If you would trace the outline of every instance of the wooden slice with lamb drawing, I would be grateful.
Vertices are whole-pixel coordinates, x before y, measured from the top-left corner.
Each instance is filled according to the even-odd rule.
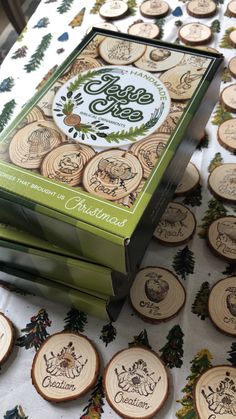
[[[236,163],[226,163],[216,167],[209,175],[208,182],[209,188],[213,194],[218,198],[231,203],[236,203]]]
[[[127,65],[132,63],[140,58],[144,53],[146,49],[146,46],[140,43],[136,42],[132,42],[127,40],[111,38],[107,37],[99,46],[99,51],[101,56],[105,61],[107,63],[115,65]]]
[[[169,12],[169,5],[166,1],[160,0],[147,0],[142,3],[140,7],[140,13],[144,16],[148,18],[158,18],[166,16]]]
[[[224,88],[220,95],[220,98],[222,103],[225,107],[228,110],[232,112],[236,112],[236,84],[231,84],[231,85]]]
[[[208,229],[208,235],[207,233],[209,248],[216,254],[230,263],[236,263],[236,216],[226,216],[217,219],[211,223]]]
[[[70,332],[63,332],[52,335],[44,341],[34,358],[31,372],[32,382],[39,394],[46,400],[57,403],[75,399],[87,393],[94,385],[97,379],[99,370],[99,357],[97,351],[91,341],[83,335]]]
[[[127,13],[129,9],[128,5],[125,1],[121,0],[110,0],[108,1],[107,1],[100,7],[99,12],[100,16],[105,19],[119,19],[124,17]]]
[[[216,3],[212,0],[192,0],[187,3],[187,7],[186,9],[189,15],[198,18],[207,18],[212,16],[216,13],[217,9],[217,7]]]
[[[137,274],[130,290],[130,301],[133,308],[138,315],[144,320],[151,323],[157,323],[168,320],[177,315],[184,305],[186,297],[185,289],[175,275],[170,271],[166,269],[154,266],[146,267],[140,270]]]
[[[228,64],[228,68],[231,75],[235,78],[236,78],[236,56],[232,58],[231,59]]]
[[[230,276],[232,277],[225,278],[217,282],[213,287],[210,293],[208,303],[208,309],[210,318],[215,326],[224,333],[234,337],[236,336],[236,276]]]
[[[235,152],[236,150],[236,118],[232,118],[230,119],[225,121],[219,126],[217,135],[219,143],[225,148],[230,151]]]
[[[191,162],[187,165],[187,167],[181,180],[177,186],[175,193],[176,196],[183,196],[193,191],[198,185],[200,181],[200,175],[198,170],[195,165]]]
[[[103,376],[103,385],[106,398],[111,407],[123,418],[132,419],[146,419],[154,417],[164,404],[168,396],[168,391],[169,385],[167,372],[163,363],[155,352],[142,346],[135,346],[125,349],[115,354],[106,367]]]
[[[200,45],[208,43],[211,40],[212,34],[211,28],[204,24],[198,22],[194,22],[192,23],[188,23],[182,26],[179,30],[179,37],[183,43],[184,43],[188,45]]]
[[[229,365],[219,365],[208,369],[200,375],[194,387],[194,404],[196,409],[197,417],[200,419],[232,419],[236,416],[235,409],[236,387],[236,368]]]
[[[14,340],[15,334],[14,327],[12,323],[4,314],[0,312],[0,366],[7,360],[11,353],[13,349],[14,345]]]

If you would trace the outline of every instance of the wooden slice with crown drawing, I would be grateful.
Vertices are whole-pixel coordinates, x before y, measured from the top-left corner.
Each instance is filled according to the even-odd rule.
[[[214,195],[218,198],[232,203],[236,203],[236,163],[226,163],[217,167],[211,172],[209,176],[208,181],[209,188]]]
[[[146,46],[140,43],[128,41],[129,40],[124,40],[112,38],[107,37],[99,46],[99,51],[101,56],[105,61],[107,63],[117,65],[127,65],[132,63],[140,58],[144,53],[146,49]]]
[[[175,275],[170,271],[161,267],[152,266],[146,267],[140,270],[137,274],[130,290],[130,302],[136,313],[145,321],[153,323],[157,323],[168,320],[177,315],[184,305],[186,297],[185,289]]]
[[[146,50],[143,56],[138,60],[134,62],[134,65],[139,68],[151,72],[155,72],[164,71],[174,67],[179,64],[183,57],[184,57],[184,53],[176,51],[172,51],[166,48],[163,48],[151,46],[147,46]]]
[[[218,365],[208,369],[200,375],[195,384],[193,393],[196,412],[199,419],[221,419],[225,418],[229,419],[234,418],[236,414],[235,409],[236,387],[236,368],[229,365]]]
[[[200,181],[200,174],[196,166],[191,162],[187,165],[187,167],[184,174],[175,191],[175,195],[178,196],[183,196],[193,191],[198,185]]]
[[[90,147],[85,145],[77,144],[65,144],[58,147],[47,154],[42,163],[41,168],[41,173],[42,175],[58,181],[63,182],[71,186],[75,186],[80,184],[82,180],[83,171],[88,161],[95,155],[95,151]]]
[[[224,88],[220,95],[221,102],[222,102],[226,109],[232,112],[236,112],[236,84],[231,84],[231,85]]]
[[[167,207],[158,224],[154,232],[153,236],[161,243],[167,245],[174,246],[186,243],[187,241],[191,239],[195,231],[196,227],[196,221],[195,217],[191,211],[185,206],[181,204],[174,202],[170,202]]]
[[[163,363],[155,352],[142,346],[134,346],[128,349],[125,349],[115,354],[106,367],[103,376],[103,384],[106,398],[111,407],[123,418],[132,419],[147,419],[153,417],[160,410],[167,398],[169,385],[167,372]]]
[[[232,77],[236,78],[236,56],[235,56],[233,57],[232,57],[228,64],[228,68],[230,73],[232,76]]]
[[[15,164],[21,167],[31,169],[35,169],[39,168],[44,157],[48,153],[54,148],[59,146],[65,138],[65,136],[56,126],[52,121],[40,120],[27,125],[18,131],[17,132],[12,139],[9,148],[9,153],[11,161]]]
[[[11,353],[13,349],[14,345],[14,340],[15,334],[14,327],[12,323],[4,314],[0,312],[0,366],[7,360]]]
[[[97,351],[91,341],[83,335],[70,332],[56,333],[47,338],[41,346],[34,358],[31,372],[32,382],[39,394],[46,400],[57,403],[75,399],[87,393],[95,384],[98,376],[99,368],[99,357]]]
[[[236,48],[236,30],[233,30],[233,31],[229,33],[229,38],[234,48],[235,46]]]
[[[76,59],[67,71],[61,76],[60,75],[59,82],[64,83],[73,77],[85,71],[96,68],[101,67],[101,63],[96,59],[92,57],[88,56],[83,56],[81,55],[80,57]]]
[[[121,0],[110,0],[108,1],[107,1],[100,7],[99,12],[102,18],[107,19],[118,19],[124,17],[127,13],[129,9],[128,5],[125,1]]]
[[[140,7],[140,13],[144,16],[148,18],[158,18],[166,16],[169,12],[169,5],[166,1],[160,0],[147,0],[142,3]]]
[[[227,14],[231,17],[236,17],[236,0],[231,0],[233,1],[229,1],[229,3],[227,5]]]
[[[211,290],[209,297],[208,304],[208,310],[210,318],[217,329],[218,329],[224,333],[234,337],[236,336],[236,276],[233,276],[222,279],[215,284]]]
[[[159,34],[160,36],[160,28],[154,23],[146,22],[140,21],[142,22],[137,22],[132,24],[128,29],[128,34],[144,37],[149,39],[153,39],[158,38]]]
[[[212,251],[219,256],[230,263],[236,263],[236,216],[226,216],[217,219],[210,224],[207,235],[208,241],[209,246]]]
[[[179,37],[183,43],[187,44],[188,45],[199,45],[208,43],[211,40],[212,34],[211,28],[204,24],[198,22],[194,22],[192,23],[188,23],[182,26],[179,30]]]
[[[112,201],[116,201],[127,196],[139,186],[143,176],[143,170],[141,164],[136,156],[124,150],[112,149],[98,154],[90,160],[85,169],[83,175],[83,185],[86,191]]]
[[[235,152],[236,150],[236,118],[232,118],[230,119],[225,121],[219,126],[217,135],[219,143],[225,148],[230,151]]]
[[[201,18],[207,18],[212,16],[216,13],[217,9],[217,7],[216,3],[212,0],[192,0],[187,3],[187,7],[186,9],[189,15],[194,17]]]

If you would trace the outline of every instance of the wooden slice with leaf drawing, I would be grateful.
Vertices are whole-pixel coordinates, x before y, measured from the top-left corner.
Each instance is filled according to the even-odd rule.
[[[177,51],[173,51],[167,48],[156,47],[152,46],[147,46],[146,50],[142,57],[138,60],[134,62],[134,65],[139,68],[150,72],[154,72],[165,71],[169,69],[174,67],[179,64],[184,56],[182,52]]]
[[[236,263],[236,216],[225,216],[213,221],[209,226],[207,235],[209,247],[214,253],[230,263]]]
[[[160,28],[154,23],[146,22],[140,21],[142,22],[137,22],[132,24],[128,29],[128,34],[144,37],[149,39],[153,39],[158,38],[159,34],[160,36]]]
[[[189,15],[198,18],[207,18],[212,16],[216,13],[217,9],[217,7],[216,3],[212,0],[192,0],[187,3],[187,7],[186,9]]]
[[[208,180],[208,184],[209,188],[215,197],[232,203],[236,203],[236,163],[226,163],[216,167],[210,174]]]
[[[224,88],[220,95],[220,98],[222,103],[226,109],[232,112],[236,112],[236,84],[231,84],[231,85]]]
[[[228,68],[230,73],[232,76],[232,77],[236,78],[236,56],[235,56],[231,58],[228,64]]]
[[[133,308],[138,315],[144,320],[151,323],[157,323],[168,320],[176,316],[185,304],[186,294],[184,288],[176,276],[170,271],[160,267],[150,266],[141,269],[137,274],[130,290],[130,301]]]
[[[144,53],[146,49],[146,46],[140,43],[127,40],[106,37],[99,47],[99,51],[101,56],[104,60],[107,63],[115,65],[127,65],[132,63],[140,58]]]
[[[142,3],[140,7],[140,13],[144,16],[148,18],[158,18],[166,16],[169,12],[170,8],[169,9],[169,5],[166,1],[160,0],[147,0]]]
[[[4,314],[0,312],[0,366],[7,360],[11,353],[13,349],[14,345],[15,332],[14,327],[11,321]]]
[[[232,118],[225,121],[219,126],[217,135],[219,143],[225,148],[230,151],[232,152],[236,152],[236,118]]]
[[[176,196],[183,196],[193,191],[198,185],[200,181],[200,174],[196,166],[191,162],[187,165],[187,167],[181,180],[177,186],[175,193]]]
[[[187,44],[188,45],[200,45],[208,43],[211,40],[212,34],[211,28],[204,24],[197,22],[191,22],[193,23],[188,23],[182,26],[179,30],[179,37],[183,43]]]
[[[129,9],[128,5],[125,1],[121,0],[110,0],[108,1],[107,1],[100,7],[99,12],[102,18],[107,19],[116,19],[123,18],[127,13]]]
[[[169,386],[166,368],[158,356],[155,352],[142,346],[134,346],[128,349],[125,349],[115,354],[106,367],[103,376],[103,384],[106,398],[111,407],[123,418],[132,419],[145,419],[152,418],[161,408],[165,402],[168,396],[168,390]]]

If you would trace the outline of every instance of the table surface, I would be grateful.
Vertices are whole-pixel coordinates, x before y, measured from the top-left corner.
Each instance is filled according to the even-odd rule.
[[[216,165],[235,161],[235,156],[220,145],[217,140],[217,128],[224,119],[226,113],[218,103],[206,127],[208,141],[203,149],[195,151],[192,160],[201,173],[201,194],[197,196],[192,194],[187,204],[198,220],[195,236],[187,244],[176,247],[165,247],[155,241],[151,241],[141,266],[155,265],[169,269],[176,274],[186,289],[187,297],[185,306],[176,317],[169,321],[158,325],[149,324],[137,317],[127,301],[117,321],[113,325],[78,311],[74,326],[95,342],[101,358],[101,374],[104,367],[114,354],[135,340],[149,344],[162,358],[167,365],[170,381],[169,396],[163,408],[155,417],[161,419],[169,419],[173,418],[192,419],[197,418],[192,403],[192,387],[199,374],[207,363],[211,365],[228,364],[236,366],[236,340],[221,333],[215,329],[207,314],[206,304],[209,288],[219,280],[235,273],[235,266],[231,265],[212,254],[207,245],[206,240],[200,237],[204,222],[211,222],[217,207],[217,202],[208,189],[207,182],[209,173]],[[37,419],[80,418],[118,418],[117,414],[111,409],[105,400],[100,380],[94,391],[77,400],[57,405],[45,401],[36,391],[31,382],[30,373],[33,358],[40,344],[46,336],[62,330],[70,323],[70,307],[34,296],[26,295],[6,289],[0,289],[0,310],[11,319],[16,328],[18,340],[9,359],[0,369],[0,417]],[[18,39],[5,59],[0,70],[0,130],[5,129],[32,95],[45,75],[63,61],[85,35],[88,27],[104,20],[98,14],[99,7],[104,1],[43,0],[27,24],[27,28]],[[170,42],[178,42],[178,26],[184,23],[199,21],[212,27],[214,34],[210,45],[225,55],[226,68],[230,58],[236,55],[236,49],[229,44],[227,34],[236,24],[235,18],[226,15],[227,0],[218,0],[218,11],[212,18],[197,19],[187,14],[185,0],[169,0],[171,11],[168,16],[158,21],[162,26],[163,40]],[[140,15],[139,8],[141,1],[129,0],[130,14],[121,20],[113,21],[119,30],[125,32],[131,24],[139,19],[151,21]],[[221,89],[235,82],[225,71],[222,77]],[[176,264],[176,256],[188,252],[185,266]],[[35,66],[35,55],[43,41],[45,46],[43,53]],[[221,203],[228,215],[236,213],[232,205]],[[201,298],[198,307],[193,308],[196,297],[201,289]],[[213,417],[227,419],[234,416],[223,414]],[[70,24],[76,15],[77,19],[74,27]],[[0,278],[7,279],[7,275],[1,273]],[[186,202],[184,197],[177,202]]]

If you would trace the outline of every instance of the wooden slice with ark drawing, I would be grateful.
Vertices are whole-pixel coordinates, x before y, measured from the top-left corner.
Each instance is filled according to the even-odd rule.
[[[14,346],[15,330],[13,325],[9,318],[4,315],[4,314],[0,312],[0,366],[8,359],[12,351]]]
[[[232,58],[231,59],[228,64],[228,69],[230,73],[232,76],[232,77],[236,78],[236,56],[235,56]]]
[[[170,8],[169,9],[169,5],[166,1],[160,0],[148,0],[144,2],[143,2],[140,7],[140,13],[144,16],[148,18],[158,18],[166,16],[169,12]]]
[[[127,13],[129,9],[128,5],[125,1],[121,0],[110,0],[108,1],[107,1],[100,7],[99,12],[100,16],[105,19],[118,19],[124,17]]]
[[[139,68],[150,72],[154,72],[165,71],[178,65],[184,56],[184,53],[179,52],[170,50],[170,49],[151,46],[147,46],[146,50],[142,57],[138,60],[134,62],[134,65]]]
[[[210,224],[207,235],[208,240],[208,244],[211,250],[216,254],[222,258],[230,263],[236,263],[236,216],[226,216],[217,219]]]
[[[224,88],[220,95],[220,98],[222,103],[225,107],[228,110],[232,112],[236,112],[236,84],[231,84],[231,85]]]
[[[216,3],[212,0],[192,0],[187,3],[187,7],[186,9],[189,15],[198,18],[207,18],[212,16],[216,13],[217,9]]]
[[[225,148],[231,152],[235,152],[236,150],[236,118],[232,118],[230,119],[225,121],[219,126],[217,135],[219,143]]]
[[[199,45],[208,43],[211,40],[212,34],[211,28],[204,24],[197,22],[192,22],[194,23],[189,23],[182,26],[179,30],[179,37],[183,43],[187,44],[188,45]]]
[[[104,39],[104,41],[100,44],[99,49],[100,54],[103,59],[107,63],[115,65],[127,65],[132,63],[140,58],[144,53],[146,49],[146,46],[142,44],[137,42],[133,42],[126,40],[117,39],[108,37]]]
[[[183,196],[191,192],[199,185],[200,179],[200,174],[196,166],[191,162],[187,165],[187,167],[184,174],[175,191],[175,195],[178,196]]]
[[[217,167],[211,172],[209,176],[208,181],[209,188],[213,194],[218,198],[232,203],[236,203],[236,163],[226,163]]]

